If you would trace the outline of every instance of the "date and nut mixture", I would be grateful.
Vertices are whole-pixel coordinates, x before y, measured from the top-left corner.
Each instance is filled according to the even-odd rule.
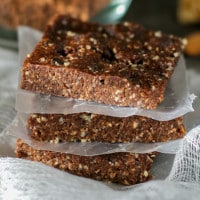
[[[47,94],[103,103],[111,105],[126,106],[130,106],[148,109],[153,109],[157,107],[159,103],[163,101],[166,86],[172,74],[187,41],[171,35],[164,34],[160,31],[157,32],[147,29],[140,25],[132,22],[125,22],[114,25],[100,25],[95,23],[85,22],[66,16],[61,15],[51,22],[47,27],[43,37],[31,54],[27,56],[22,67],[22,71],[21,88],[38,93]]]

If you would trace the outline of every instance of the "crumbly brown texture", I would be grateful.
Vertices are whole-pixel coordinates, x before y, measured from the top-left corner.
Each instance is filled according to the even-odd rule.
[[[85,0],[83,1],[77,0],[25,0],[27,1],[22,0],[1,0],[0,7],[0,26],[7,27],[7,28],[16,29],[20,25],[27,25],[34,28],[44,31],[45,28],[48,21],[53,15],[58,14],[65,14],[67,13],[74,17],[79,18],[83,20],[87,20],[110,2],[110,0],[101,0],[100,4],[98,0]]]
[[[167,35],[159,31],[156,32],[149,30],[138,24],[126,22],[115,25],[101,25],[82,21],[66,16],[58,16],[47,28],[43,37],[36,47],[32,54],[27,56],[22,68],[21,88],[38,93],[48,94],[98,102],[108,104],[122,106],[131,106],[149,109],[156,108],[159,103],[163,100],[165,90],[167,83],[173,72],[185,44],[184,40],[171,35]]]
[[[54,152],[34,149],[20,139],[17,141],[16,152],[16,156],[20,158],[41,162],[56,168],[81,176],[103,181],[110,182],[127,185],[130,185],[139,183],[144,182],[152,178],[149,172],[153,163],[153,160],[155,156],[155,153],[147,154],[121,153],[108,154],[104,155],[92,156],[83,156]]]
[[[28,119],[27,126],[32,138],[41,141],[47,141],[52,143],[67,142],[65,141],[76,142],[107,142],[111,143],[122,142],[164,142],[175,139],[182,138],[185,134],[185,130],[182,117],[173,120],[167,121],[159,121],[151,119],[146,117],[138,116],[134,116],[123,118],[100,115],[88,113],[79,113],[77,114],[71,114],[67,115],[59,114],[32,114]]]

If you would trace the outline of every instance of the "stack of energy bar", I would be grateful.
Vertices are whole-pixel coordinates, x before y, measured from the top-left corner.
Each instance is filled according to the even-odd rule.
[[[65,98],[71,98],[110,105],[132,107],[147,109],[155,109],[163,100],[166,87],[182,52],[185,44],[180,38],[160,32],[155,32],[135,23],[125,22],[114,25],[100,25],[95,23],[83,22],[69,16],[59,15],[47,27],[44,35],[31,54],[27,56],[22,67],[21,88],[39,94],[48,94]],[[100,142],[115,143],[142,142],[146,143],[163,142],[183,137],[185,133],[182,117],[167,121],[159,121],[143,116],[117,117],[84,112],[71,114],[53,114],[31,113],[27,121],[27,127],[32,138],[37,141],[43,141],[52,143],[71,142]],[[88,156],[83,156],[51,151],[36,149],[25,143],[22,138],[17,141],[16,153],[18,157],[41,162],[74,174],[99,180],[128,185],[144,182],[151,178],[150,170],[156,155],[154,152],[143,154],[123,152],[102,155]]]

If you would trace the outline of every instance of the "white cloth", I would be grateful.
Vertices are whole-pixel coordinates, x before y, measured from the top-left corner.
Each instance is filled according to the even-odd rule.
[[[76,176],[54,169],[39,163],[34,163],[30,161],[21,160],[19,159],[4,158],[0,160],[0,180],[1,184],[0,191],[0,198],[5,200],[10,199],[28,200],[31,199],[44,199],[53,200],[66,199],[75,200],[73,199],[82,200],[98,200],[107,199],[124,200],[135,199],[139,200],[143,199],[156,200],[188,200],[188,199],[192,200],[199,199],[199,194],[200,190],[192,184],[179,183],[164,181],[151,181],[136,187],[135,188],[122,191],[120,190],[114,190],[99,182]]]

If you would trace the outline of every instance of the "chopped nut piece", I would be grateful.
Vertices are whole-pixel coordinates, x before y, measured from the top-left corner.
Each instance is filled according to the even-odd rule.
[[[70,65],[70,62],[66,60],[64,62],[64,66],[66,66],[66,67]]]
[[[85,137],[86,136],[86,132],[84,131],[82,132],[81,133],[81,137]]]
[[[133,33],[129,35],[130,40],[131,39],[135,37],[135,33],[134,35]]]
[[[26,71],[25,74],[27,76],[30,74],[29,71]]]
[[[54,44],[52,43],[48,43],[49,48],[50,47],[54,46]]]
[[[161,31],[157,31],[156,33],[155,31],[155,36],[158,37],[162,37],[162,32]]]
[[[153,57],[153,60],[159,60],[159,56],[157,55]]]
[[[71,37],[75,36],[76,33],[75,33],[71,31],[68,31],[66,32],[67,36]]]
[[[148,173],[145,169],[144,174],[144,176],[147,177],[150,175]]]
[[[41,61],[39,62],[45,62],[47,60],[43,57],[42,56],[39,60]]]
[[[156,89],[154,85],[152,86],[151,87],[152,91],[154,91]]]
[[[138,126],[138,123],[136,122],[133,123],[133,127],[135,130]]]
[[[81,143],[82,141],[83,143],[88,141],[85,139],[81,139]]]
[[[78,164],[80,165],[78,166],[81,171],[83,167],[82,164]]]
[[[116,48],[113,48],[113,53],[115,53],[116,55],[117,52]]]
[[[59,62],[57,61],[54,62],[56,66],[60,66]]]
[[[91,49],[91,46],[90,45],[86,45],[86,49],[89,50]]]
[[[173,57],[179,57],[180,55],[180,53],[179,52],[175,52],[173,55],[175,56]]]
[[[38,123],[41,123],[41,120],[39,116],[36,120]]]
[[[125,22],[122,24],[127,27],[131,24],[130,23],[126,21],[127,22]]]
[[[41,121],[46,122],[47,120],[47,118],[42,116],[41,119]]]

